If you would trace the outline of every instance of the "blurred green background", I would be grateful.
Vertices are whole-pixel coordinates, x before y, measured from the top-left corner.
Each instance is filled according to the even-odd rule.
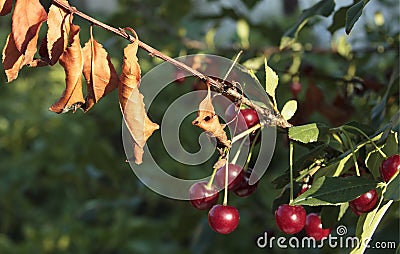
[[[255,194],[242,200],[231,194],[230,203],[239,209],[241,217],[239,227],[232,234],[225,236],[212,232],[207,223],[207,212],[193,209],[188,202],[167,199],[146,188],[135,176],[126,162],[121,137],[121,119],[116,91],[109,95],[86,114],[80,112],[57,115],[46,110],[60,96],[65,86],[63,70],[58,64],[51,68],[29,69],[24,67],[16,81],[8,84],[2,68],[0,76],[0,253],[230,253],[346,253],[350,250],[325,248],[317,250],[275,249],[261,249],[256,246],[255,240],[266,231],[281,237],[275,225],[271,204],[281,190],[276,190],[270,181],[287,170],[287,141],[284,135],[278,136],[274,157]],[[263,58],[269,58],[269,64],[281,76],[278,91],[278,106],[293,97],[290,87],[293,81],[299,81],[303,86],[298,99],[302,106],[293,123],[300,124],[312,121],[326,122],[332,127],[354,119],[377,128],[399,109],[398,83],[390,90],[385,114],[371,120],[371,113],[386,91],[388,81],[398,58],[399,40],[399,4],[398,0],[372,1],[365,7],[363,15],[350,36],[344,36],[344,27],[331,34],[327,30],[333,18],[313,18],[301,32],[295,47],[283,52],[278,51],[280,40],[286,30],[295,24],[303,10],[318,1],[274,0],[218,0],[180,1],[132,0],[104,1],[69,1],[79,9],[104,22],[117,27],[133,26],[143,41],[173,57],[197,53],[210,53],[233,59],[240,50],[245,50],[240,61],[255,71],[259,79],[263,80]],[[158,101],[160,107],[151,108],[150,115],[153,121],[160,123],[163,111],[173,97],[198,88],[194,79],[189,78],[182,84],[171,84]],[[374,241],[382,240],[399,241],[399,209],[398,204],[392,207],[375,234]],[[94,36],[108,51],[118,71],[122,58],[122,50],[127,42],[95,27]],[[214,160],[190,170],[167,157],[158,158],[160,164],[169,168],[177,176],[192,178],[209,174]],[[306,103],[307,92],[315,96],[308,88],[315,85],[324,94],[324,111]],[[200,129],[188,127],[181,131],[183,146],[195,151],[198,146],[191,141],[199,136]],[[6,37],[11,29],[11,16],[0,17],[0,45],[4,45]],[[161,62],[140,51],[140,64],[144,73]],[[348,227],[349,235],[354,235],[356,216],[348,212],[342,224]],[[77,17],[74,21],[82,27],[82,45],[88,38],[89,24]],[[150,146],[156,147],[161,141],[157,132],[149,141]],[[337,1],[336,11],[353,1]],[[48,8],[50,1],[41,1]]]

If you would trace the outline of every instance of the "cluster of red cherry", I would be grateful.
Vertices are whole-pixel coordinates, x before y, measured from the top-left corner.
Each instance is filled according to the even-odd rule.
[[[288,204],[282,204],[275,212],[275,220],[277,225],[280,230],[287,234],[295,234],[299,232],[304,228],[307,236],[312,237],[318,241],[324,237],[328,237],[331,231],[331,228],[324,229],[322,226],[320,215],[313,213],[306,215],[305,209],[300,205],[292,206]],[[358,216],[363,213],[367,213],[373,210],[378,205],[378,194],[376,190],[372,189],[353,200],[348,203],[353,212]],[[400,169],[400,154],[396,154],[383,161],[380,167],[380,172],[382,179],[386,182],[390,181]],[[301,189],[300,194],[306,191],[312,185],[308,184]]]
[[[245,197],[250,195],[256,191],[258,182],[251,185],[249,183],[249,179],[252,172],[251,167],[244,170],[241,166],[234,164],[229,164],[218,168],[213,179],[212,177],[210,182],[198,182],[192,185],[189,191],[190,201],[193,207],[202,210],[209,210],[208,217],[209,224],[212,229],[218,233],[223,234],[228,234],[235,230],[238,225],[240,217],[238,211],[235,207],[225,204],[217,204],[219,198],[219,194],[218,190],[227,188],[227,191],[230,191],[240,197]],[[256,111],[252,109],[240,109],[232,103],[227,109],[225,114],[228,124],[236,123],[238,118],[244,120],[246,128],[251,128],[260,122]],[[252,142],[254,138],[254,134],[250,133],[250,141]],[[240,131],[244,131],[242,128]]]

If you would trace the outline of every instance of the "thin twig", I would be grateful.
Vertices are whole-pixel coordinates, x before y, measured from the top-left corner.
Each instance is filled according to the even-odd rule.
[[[252,108],[258,112],[260,116],[260,122],[262,125],[273,126],[277,126],[283,128],[291,127],[292,125],[285,120],[282,116],[273,114],[275,113],[267,108],[261,107],[257,105],[237,91],[236,87],[228,87],[217,80],[209,77],[185,64],[170,57],[155,49],[149,45],[141,41],[138,42],[139,47],[147,51],[151,55],[159,58],[170,63],[179,68],[190,73],[205,82],[213,86],[216,91],[233,97],[242,103]],[[81,12],[75,8],[60,0],[52,0],[53,4],[72,14],[76,15],[88,21],[92,24],[102,28],[126,39],[131,42],[135,42],[135,38],[126,33],[123,29],[110,26],[95,19]]]

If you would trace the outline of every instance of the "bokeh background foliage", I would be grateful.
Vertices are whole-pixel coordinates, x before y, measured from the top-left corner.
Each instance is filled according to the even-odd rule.
[[[270,181],[287,169],[287,145],[285,136],[278,136],[276,151],[269,169],[262,179],[255,194],[247,199],[230,198],[230,203],[236,206],[242,215],[238,229],[229,236],[216,235],[207,226],[207,213],[192,209],[187,202],[171,200],[155,194],[140,183],[126,163],[121,138],[121,116],[115,92],[105,98],[86,115],[81,112],[57,115],[46,110],[60,95],[64,87],[64,74],[62,68],[57,66],[32,70],[24,68],[16,81],[7,85],[4,71],[0,71],[0,253],[266,253],[346,253],[350,250],[338,249],[306,250],[258,249],[254,241],[266,231],[280,237],[274,223],[271,203],[279,194]],[[295,43],[282,52],[278,50],[282,37],[299,19],[302,10],[319,1],[214,0],[184,1],[129,0],[104,1],[70,1],[71,4],[105,22],[118,27],[133,26],[142,40],[171,56],[199,53],[210,53],[232,58],[240,49],[244,50],[241,62],[255,71],[259,79],[263,80],[263,58],[269,58],[269,64],[281,77],[277,94],[278,104],[293,97],[289,87],[293,81],[301,81],[303,88],[299,95],[300,109],[294,120],[297,125],[315,120],[334,126],[353,119],[377,128],[399,110],[398,82],[387,92],[387,85],[399,55],[399,3],[395,0],[370,1],[364,9],[360,21],[356,23],[350,36],[345,36],[343,25],[344,13],[354,1],[336,1],[334,24],[339,26],[331,26],[333,17],[312,17],[300,32]],[[193,79],[188,78],[184,84],[171,84],[157,99],[158,107],[151,107],[150,114],[156,122],[160,122],[163,111],[175,96],[202,87]],[[374,240],[399,240],[399,209],[398,204],[391,208],[376,232]],[[94,37],[106,47],[118,71],[126,42],[96,27]],[[207,175],[214,161],[190,169],[172,161],[160,151],[159,163],[171,169],[174,175],[191,178]],[[198,146],[192,141],[197,139],[199,130],[188,125],[181,132],[183,146],[195,151]],[[0,18],[0,45],[4,45],[6,37],[11,28],[10,16]],[[140,62],[143,73],[161,62],[140,51]],[[354,235],[356,218],[349,211],[342,222],[349,228],[349,235]],[[82,26],[82,42],[88,38],[88,24],[76,17],[76,22]],[[309,98],[319,98],[319,90],[324,96],[322,110]],[[155,148],[160,140],[158,133],[148,141]],[[381,107],[377,106],[382,98],[386,101]],[[50,1],[41,1],[45,7],[50,5]]]

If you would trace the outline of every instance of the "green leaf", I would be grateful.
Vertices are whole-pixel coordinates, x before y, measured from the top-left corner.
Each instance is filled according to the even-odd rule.
[[[367,246],[364,244],[369,242],[368,241],[372,239],[372,236],[386,212],[393,202],[394,201],[388,201],[387,203],[381,206],[377,206],[374,210],[370,212],[365,214],[365,213],[360,216],[357,223],[356,236],[359,240],[359,245],[350,252],[350,254],[363,254]]]
[[[343,153],[344,152],[343,145],[336,140],[335,139],[331,139],[329,142],[329,147],[341,153]]]
[[[322,139],[323,136],[327,134],[328,129],[325,125],[314,123],[300,126],[294,126],[289,128],[289,137],[290,139],[304,143],[308,143],[315,142]]]
[[[245,20],[242,19],[237,22],[237,33],[239,37],[243,48],[247,49],[250,45],[249,40],[250,28],[248,24]]]
[[[291,119],[297,110],[297,101],[295,100],[291,100],[287,102],[286,103],[283,108],[281,112],[282,117],[286,120],[287,120]]]
[[[350,43],[346,40],[346,36],[342,36],[338,39],[337,44],[337,51],[339,55],[349,60],[352,58],[352,47]]]
[[[347,10],[353,5],[351,5],[340,8],[337,12],[336,10],[335,15],[334,13],[332,24],[328,27],[328,31],[332,34],[331,35],[340,28],[344,27],[345,26],[346,16]]]
[[[277,106],[275,96],[275,92],[278,85],[279,78],[277,74],[268,66],[266,58],[264,61],[265,67],[265,71],[266,79],[265,84],[266,82],[266,91],[268,95],[272,98],[275,106]]]
[[[282,49],[291,45],[294,41],[289,38],[296,38],[300,30],[304,27],[307,22],[309,18],[314,16],[319,15],[327,17],[334,11],[335,4],[335,0],[322,0],[311,7],[303,11],[296,24],[288,30],[285,33],[281,40],[280,47]]]
[[[349,204],[347,201],[346,203],[342,203],[340,206],[340,211],[338,217],[338,221],[340,221],[343,217],[347,210],[349,206]]]
[[[346,17],[345,30],[348,35],[351,31],[354,25],[358,20],[360,17],[365,6],[369,1],[370,0],[361,0],[348,9],[346,13]]]
[[[215,48],[215,42],[216,28],[212,28],[206,33],[205,38],[205,42],[208,48]]]
[[[388,184],[386,191],[383,196],[385,200],[390,200],[399,201],[400,199],[400,187],[399,189],[400,183],[400,174],[396,174],[398,175]]]
[[[264,63],[264,56],[260,56],[262,57],[257,57],[249,59],[242,63],[242,65],[248,69],[253,70],[258,70]]]
[[[323,176],[314,181],[312,187],[308,190],[296,198],[291,204],[294,205],[308,205],[312,206],[329,205],[339,205],[345,202],[353,200],[364,193],[376,187],[377,183],[376,181],[362,177],[353,176],[344,178],[340,177],[327,177]]]

